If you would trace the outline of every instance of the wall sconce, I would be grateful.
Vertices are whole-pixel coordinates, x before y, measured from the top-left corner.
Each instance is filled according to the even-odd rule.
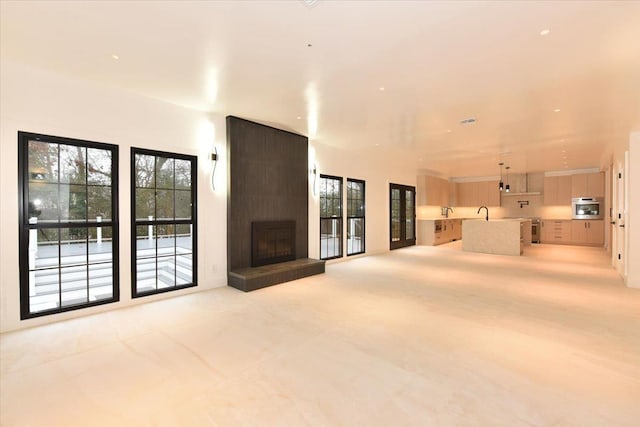
[[[216,147],[214,145],[213,149],[213,153],[211,153],[211,159],[213,166],[212,172],[211,175],[211,186],[213,191],[215,191],[215,187],[214,180],[217,163],[218,158],[217,151]]]
[[[313,194],[315,197],[316,193],[316,188],[317,170],[315,162],[309,172],[313,175]]]

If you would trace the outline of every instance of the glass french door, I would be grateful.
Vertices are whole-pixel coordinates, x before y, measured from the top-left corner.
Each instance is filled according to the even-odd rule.
[[[415,245],[416,241],[416,230],[415,226],[416,222],[415,203],[415,187],[390,183],[390,250],[408,246]]]

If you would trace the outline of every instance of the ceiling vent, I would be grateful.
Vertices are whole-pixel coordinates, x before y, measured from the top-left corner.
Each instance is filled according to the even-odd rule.
[[[460,124],[463,125],[470,125],[476,123],[476,118],[474,117],[470,117],[462,120],[460,120]]]

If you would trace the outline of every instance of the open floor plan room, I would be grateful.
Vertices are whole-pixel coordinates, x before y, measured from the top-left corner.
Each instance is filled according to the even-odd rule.
[[[640,386],[640,293],[626,287],[610,265],[610,256],[601,248],[534,244],[522,258],[462,252],[460,241],[436,247],[418,246],[335,264],[325,273],[246,294],[228,287],[190,294],[0,335],[2,426],[220,425],[349,426],[638,426]]]

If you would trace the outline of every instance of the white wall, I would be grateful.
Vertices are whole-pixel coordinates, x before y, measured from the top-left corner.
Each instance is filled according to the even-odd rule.
[[[74,79],[3,59],[0,66],[0,205],[0,332],[4,332],[184,294],[226,286],[226,132],[224,116],[202,113],[91,82]],[[19,317],[18,203],[17,134],[18,130],[119,145],[120,278],[120,302],[21,321]],[[198,287],[132,300],[130,273],[130,150],[132,146],[199,156],[198,189],[199,234],[198,239]],[[317,173],[366,180],[366,255],[389,251],[389,182],[416,186],[415,164],[407,164],[407,156],[400,153],[391,153],[382,149],[367,153],[347,151],[312,142],[310,146],[310,165],[317,164]],[[309,257],[319,258],[319,198],[313,192],[314,178],[310,173],[309,222]],[[214,143],[219,152],[214,193],[209,182],[212,167],[208,159]]]
[[[315,163],[317,170],[316,184],[318,184],[320,174],[330,175],[343,177],[345,184],[347,178],[365,180],[365,194],[366,214],[365,223],[366,255],[389,251],[389,184],[393,183],[405,185],[416,186],[416,166],[412,163],[407,165],[407,156],[396,152],[392,153],[383,149],[368,152],[343,150],[314,142],[310,142],[310,167]],[[314,176],[310,173],[309,208],[309,258],[319,258],[319,201],[317,187],[315,197],[313,193]],[[343,253],[346,255],[346,233],[343,233]],[[329,263],[337,262],[353,258],[345,256],[340,259],[329,261]],[[346,204],[346,191],[343,198]]]
[[[0,331],[7,331],[149,301],[226,285],[226,137],[224,116],[209,115],[115,89],[65,77],[8,61],[1,61],[0,67],[0,222]],[[18,207],[17,130],[116,144],[119,148],[120,272],[120,302],[22,321],[19,320]],[[198,208],[199,224],[198,247],[198,287],[135,300],[131,300],[130,262],[130,171],[130,150],[132,146],[193,155],[198,155]],[[216,173],[216,192],[212,191],[209,184],[211,165],[207,158],[215,142],[220,159]]]

